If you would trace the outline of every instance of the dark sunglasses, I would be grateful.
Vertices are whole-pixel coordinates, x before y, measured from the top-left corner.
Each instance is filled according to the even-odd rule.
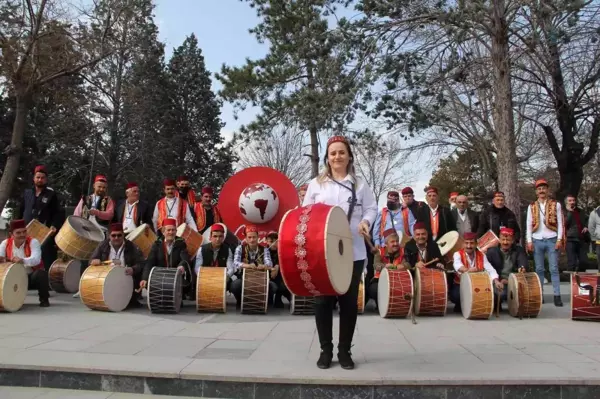
[[[110,237],[113,238],[119,238],[123,236],[123,234],[111,234]]]

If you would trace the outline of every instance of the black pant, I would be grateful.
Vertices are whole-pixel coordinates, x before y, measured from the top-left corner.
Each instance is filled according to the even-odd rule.
[[[350,350],[356,324],[358,306],[357,302],[359,285],[364,267],[364,260],[359,260],[353,262],[353,271],[350,286],[347,292],[340,296],[317,296],[315,302],[315,319],[318,332],[321,349],[325,351],[333,351],[333,339],[332,335],[333,321],[333,304],[337,297],[339,305],[340,322],[339,343],[338,348],[341,350]]]
[[[366,283],[368,284],[367,293],[368,293],[368,297],[374,300],[376,304],[377,307],[378,305],[378,279],[372,279],[370,283]]]
[[[54,236],[50,236],[46,241],[41,247],[41,255],[45,270],[48,271],[52,264],[57,258],[57,249]]]
[[[28,275],[28,289],[37,289],[39,297],[40,302],[49,300],[49,287],[48,272],[42,269],[41,270],[37,270]]]
[[[576,241],[567,241],[566,246],[566,251],[568,266],[568,270],[570,271],[585,272],[587,263],[587,255],[585,251],[585,246],[578,240]]]

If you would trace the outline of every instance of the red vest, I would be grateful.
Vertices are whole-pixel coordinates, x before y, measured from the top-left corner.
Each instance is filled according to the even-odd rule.
[[[163,221],[168,218],[167,205],[166,200],[166,196],[157,202],[158,211],[157,228],[161,230]],[[178,206],[177,226],[181,225],[181,224],[185,223],[186,218],[186,214],[188,207],[188,202],[180,198],[179,197]]]
[[[404,248],[400,247],[402,248],[399,248],[398,256],[395,257],[393,262],[390,262],[389,258],[386,253],[385,248],[380,248],[380,254],[382,262],[386,265],[391,263],[396,266],[400,265],[402,262],[404,255]],[[381,271],[377,272],[376,270],[374,277],[375,278],[379,278],[380,276]]]

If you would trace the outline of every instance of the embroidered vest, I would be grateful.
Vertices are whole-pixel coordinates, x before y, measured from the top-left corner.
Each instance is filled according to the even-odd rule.
[[[250,260],[248,248],[248,244],[243,243],[245,244],[242,244],[242,255],[241,253],[242,261],[243,263],[250,264],[255,262],[259,265],[264,264],[264,247],[260,246],[261,245],[257,246],[257,254],[255,259],[251,260]]]
[[[402,262],[404,255],[404,248],[401,247],[396,255],[393,260],[393,263],[390,259],[385,250],[385,248],[380,248],[380,255],[381,259],[384,264],[385,265],[390,264],[390,263],[396,266],[400,265]],[[376,271],[374,275],[374,278],[379,278],[380,276],[381,271]]]
[[[95,205],[95,209],[104,212],[107,208],[110,200],[110,196],[100,197],[95,204],[92,203],[93,199],[93,195],[88,195],[85,200],[85,204],[90,211]],[[106,227],[110,224],[110,220],[104,220],[96,216],[96,221],[100,226]]]
[[[196,222],[198,230],[199,231],[203,230],[206,226],[206,210],[200,201],[194,207],[194,212],[196,215]],[[219,211],[217,206],[213,204],[212,209],[214,219],[213,223],[221,223],[222,219]]]
[[[166,197],[164,197],[157,202],[158,212],[157,228],[161,230],[163,221],[168,218],[168,211],[167,206]],[[178,199],[178,211],[176,220],[177,226],[181,225],[181,224],[185,223],[186,217],[186,213],[188,208],[186,200]]]
[[[6,251],[6,260],[9,261],[13,258],[14,238],[10,236],[7,240]],[[25,240],[24,247],[24,254],[26,258],[31,256],[31,244],[32,237],[27,236]],[[40,260],[40,264],[31,268],[33,271],[43,269],[44,265],[42,260]]]
[[[551,230],[557,232],[558,228],[558,224],[557,205],[556,201],[547,199],[542,213],[545,215],[544,222],[546,226]],[[532,223],[532,232],[535,232],[540,226],[540,220],[539,216],[540,210],[538,201],[534,201],[536,202],[531,203]]]
[[[479,271],[485,271],[484,264],[484,256],[482,252],[478,250],[475,250],[475,262],[474,267]],[[462,264],[466,267],[471,268],[468,256],[463,248],[459,252]],[[456,272],[454,279],[455,284],[460,284],[460,275]]]

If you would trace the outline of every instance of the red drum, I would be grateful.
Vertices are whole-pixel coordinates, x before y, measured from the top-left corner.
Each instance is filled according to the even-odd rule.
[[[403,270],[391,270],[384,268],[380,275],[378,283],[378,307],[380,316],[384,318],[399,317],[406,317],[411,311],[413,304],[413,280],[410,272]]]
[[[448,293],[446,275],[444,271],[429,268],[417,269],[415,274],[416,282],[415,307],[415,314],[419,316],[427,315],[428,316],[443,316],[446,314]]]
[[[598,291],[600,284],[600,274],[596,273],[573,273],[571,276],[571,316],[572,320],[591,321],[600,321],[600,306],[599,302]]]
[[[490,230],[484,234],[477,242],[478,244],[477,248],[481,251],[484,251],[488,249],[488,248],[495,247],[499,245],[499,239],[492,230]]]
[[[346,215],[340,207],[321,204],[314,204],[288,211],[284,216],[279,229],[279,243],[278,248],[280,271],[284,281],[290,292],[299,296],[333,296],[342,295],[347,292],[351,282],[353,265],[353,246],[352,235]]]

